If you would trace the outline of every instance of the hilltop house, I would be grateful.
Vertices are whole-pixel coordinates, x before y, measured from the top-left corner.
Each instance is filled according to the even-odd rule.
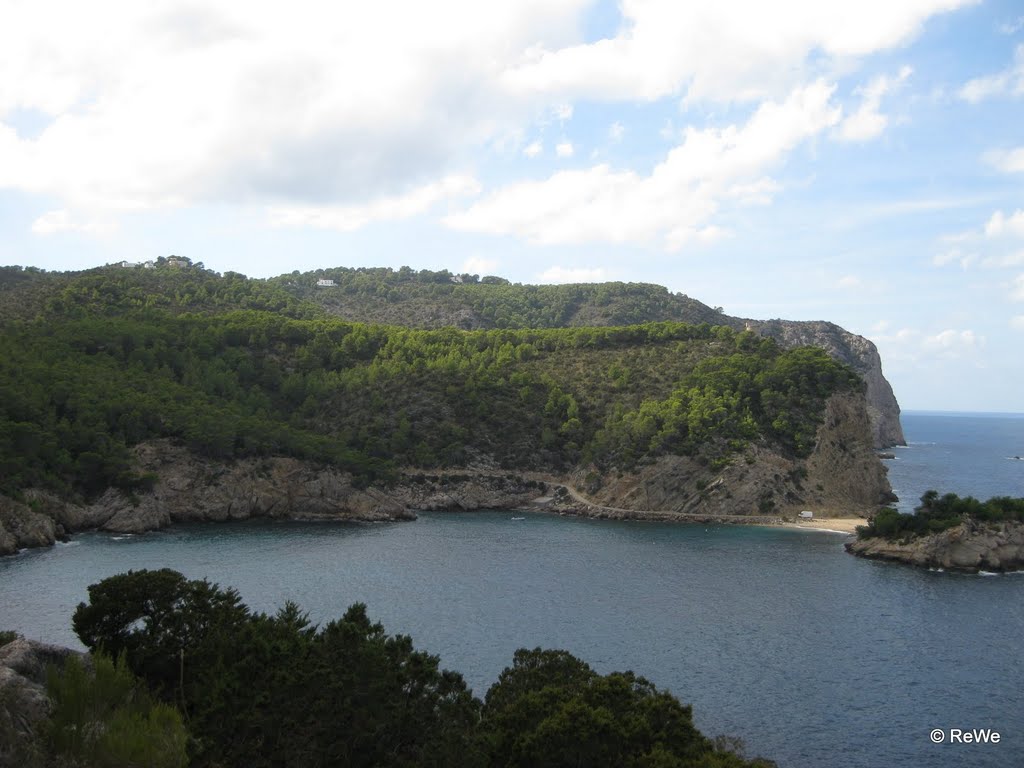
[[[337,285],[333,279],[318,279],[317,284],[318,286],[327,287],[334,287]]]

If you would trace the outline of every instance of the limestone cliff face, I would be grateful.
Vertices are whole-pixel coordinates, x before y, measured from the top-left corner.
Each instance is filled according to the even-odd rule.
[[[200,458],[170,441],[160,440],[140,444],[133,449],[135,470],[154,473],[159,478],[153,491],[130,496],[112,488],[90,505],[75,505],[38,491],[28,491],[25,495],[28,505],[0,496],[0,555],[11,554],[23,548],[47,546],[69,533],[95,528],[120,533],[139,533],[163,528],[175,522],[240,520],[255,517],[373,521],[415,519],[415,515],[399,502],[379,490],[354,488],[346,472],[288,458],[253,459],[227,463]]]
[[[880,505],[896,500],[887,477],[887,469],[873,448],[873,442],[877,437],[869,403],[862,395],[838,395],[831,398],[826,405],[823,422],[818,431],[814,450],[806,462],[807,478],[805,483],[807,500],[825,510],[875,510]]]
[[[938,533],[906,540],[890,540],[881,538],[858,539],[845,544],[847,551],[863,557],[893,561],[929,568],[974,572],[981,570],[990,571],[1024,570],[1024,523],[982,523],[970,520],[956,527]]]
[[[224,464],[200,458],[181,447],[161,439],[141,444],[134,449],[136,466],[141,472],[153,472],[160,478],[153,492],[132,499],[117,491],[110,490],[91,507],[99,517],[106,516],[102,529],[116,532],[139,532],[161,528],[173,522],[238,520],[259,517],[372,521],[414,518],[404,507],[378,491],[354,489],[347,474],[334,468],[317,466],[291,458],[251,459]]]
[[[387,489],[388,496],[408,508],[419,510],[443,510],[452,511],[484,509],[500,509],[521,508],[543,494],[545,485],[512,473],[501,474],[492,470],[485,472],[474,471],[466,472],[427,473],[413,472],[405,473],[394,487]]]
[[[57,538],[59,531],[54,519],[27,505],[0,495],[0,555],[14,554],[21,549],[52,545]]]
[[[906,444],[899,418],[900,409],[891,387],[882,372],[881,361],[876,346],[869,340],[828,322],[771,320],[767,321],[745,320],[747,327],[765,336],[773,338],[785,347],[814,346],[824,349],[832,357],[850,366],[859,373],[866,382],[868,411],[871,422],[874,448],[880,448]]]
[[[576,487],[602,506],[631,510],[671,511],[688,515],[743,515],[791,517],[806,509],[825,516],[868,516],[893,497],[884,466],[872,448],[872,426],[863,394],[835,395],[828,401],[812,455],[806,460],[787,458],[762,445],[754,445],[719,471],[691,457],[666,456],[633,472],[605,476],[581,470],[571,478]]]
[[[0,648],[0,765],[23,765],[22,758],[31,753],[31,747],[50,712],[50,702],[45,687],[48,666],[61,667],[69,656],[81,654],[70,649],[18,638]]]

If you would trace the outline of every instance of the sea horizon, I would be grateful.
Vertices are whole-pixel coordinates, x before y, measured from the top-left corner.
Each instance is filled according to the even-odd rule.
[[[931,409],[901,408],[900,415],[914,415],[957,416],[965,416],[989,418],[1024,418],[1024,412],[996,411],[982,411]]]

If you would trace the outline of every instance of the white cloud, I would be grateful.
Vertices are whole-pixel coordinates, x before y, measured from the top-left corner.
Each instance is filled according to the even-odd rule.
[[[854,275],[848,275],[839,279],[838,284],[840,288],[851,290],[855,289],[859,289],[863,287],[863,281],[858,277]]]
[[[894,333],[875,336],[874,340],[883,351],[883,358],[918,364],[937,358],[956,359],[974,356],[989,343],[987,338],[971,329],[947,329],[933,333],[925,332],[918,329],[904,327]]]
[[[1024,301],[1024,274],[1020,274],[1015,279],[1012,285],[1011,292],[1011,298],[1015,301]]]
[[[494,274],[497,270],[500,262],[496,259],[480,257],[481,256],[471,256],[464,261],[461,268],[461,273],[465,273],[483,275]]]
[[[581,35],[590,0],[440,0],[427,4],[396,0],[360,3],[295,0],[284,3],[207,0],[203,3],[39,0],[5,5],[0,34],[0,187],[45,196],[72,216],[218,203],[293,209],[293,220],[332,220],[343,228],[374,218],[374,201],[393,200],[474,165],[474,152],[506,146],[540,115],[565,123],[573,118],[573,101],[585,95],[604,101],[669,97],[731,102],[780,97],[825,72],[833,74],[854,59],[907,43],[933,15],[967,5],[973,0],[867,0],[840,3],[623,0],[621,31],[613,38],[583,44]],[[1,121],[18,111],[43,115],[41,130],[28,138]]]
[[[466,165],[467,151],[487,146],[528,121],[540,104],[501,92],[499,76],[537,42],[560,48],[579,41],[578,16],[586,0],[509,0],[483,4],[469,0],[442,0],[428,5],[390,0],[363,4],[299,0],[288,3],[209,1],[199,4],[102,0],[86,4],[38,0],[5,8],[0,34],[0,121],[15,110],[39,112],[49,124],[28,140],[0,122],[0,186],[53,197],[63,209],[137,210],[209,202],[305,206],[356,205],[439,179]]]
[[[268,209],[268,218],[272,226],[283,227],[306,227],[344,231],[354,231],[372,222],[401,219],[424,213],[437,203],[457,197],[478,194],[479,186],[475,179],[467,176],[450,176],[439,182],[422,186],[401,195],[382,197],[364,205],[344,206],[279,206]]]
[[[569,283],[602,282],[608,280],[608,272],[603,268],[570,268],[559,266],[553,266],[537,276],[538,283],[556,283],[560,284]]]
[[[1016,330],[1024,331],[1024,315],[1018,315],[1011,318],[1010,323],[1010,327]]]
[[[609,128],[609,139],[613,142],[618,142],[622,140],[625,132],[625,128],[621,122],[616,121],[611,124]]]
[[[975,0],[930,0],[811,3],[800,0],[782,0],[776,3],[660,0],[627,0],[620,5],[623,17],[619,33],[613,38],[557,49],[539,45],[527,60],[504,74],[504,81],[513,92],[558,94],[568,98],[653,100],[683,92],[688,100],[735,101],[777,96],[836,63],[894,47],[912,39],[931,15],[971,4]]]
[[[962,269],[967,270],[977,262],[979,258],[977,253],[972,252],[964,253],[960,248],[954,248],[934,256],[932,262],[934,266],[945,266],[954,263],[958,263]]]
[[[523,153],[526,157],[531,158],[539,156],[543,151],[543,144],[539,141],[535,141],[524,148]]]
[[[1024,266],[1024,250],[997,256],[993,256],[987,257],[981,261],[982,267],[993,268],[1006,268]]]
[[[449,215],[444,222],[454,229],[514,235],[535,243],[644,242],[660,240],[667,249],[675,250],[689,242],[713,239],[724,234],[712,221],[722,201],[755,181],[762,198],[773,188],[764,180],[763,171],[777,163],[803,141],[836,124],[841,111],[830,102],[834,88],[820,81],[793,91],[784,102],[764,102],[742,127],[730,126],[720,129],[688,129],[684,139],[646,177],[629,170],[615,171],[605,163],[581,170],[563,171],[541,181],[518,182],[502,187],[462,212]]]
[[[929,347],[947,349],[969,348],[976,347],[984,343],[984,337],[978,335],[972,330],[958,330],[948,329],[924,339],[924,346]]]
[[[925,336],[921,339],[921,345],[925,353],[930,356],[938,356],[953,359],[960,358],[972,355],[986,345],[987,341],[985,337],[969,329],[963,330],[947,329],[933,335]]]
[[[993,150],[988,152],[983,156],[983,160],[1003,173],[1019,173],[1024,172],[1024,147],[1019,147],[1009,150]]]
[[[571,142],[565,141],[557,144],[555,148],[557,156],[561,158],[568,158],[573,156],[574,152],[574,148]]]
[[[89,217],[79,214],[73,214],[64,209],[50,211],[38,217],[31,226],[31,231],[35,234],[44,236],[64,232],[78,232],[93,235],[103,235],[113,233],[117,228],[117,224],[108,217]]]
[[[1024,16],[1020,16],[1014,21],[1005,23],[1000,26],[1000,33],[1007,35],[1012,35],[1024,28]]]
[[[986,224],[984,230],[986,237],[993,238],[1009,235],[1013,236],[1024,237],[1024,208],[1007,217],[1001,210],[995,212]]]
[[[873,80],[866,86],[857,90],[862,97],[861,103],[857,110],[845,118],[836,131],[836,136],[839,140],[849,142],[861,142],[876,138],[883,133],[890,119],[879,111],[882,97],[896,89],[909,78],[913,71],[910,67],[904,66],[895,78],[881,76]]]
[[[1014,61],[1009,68],[998,73],[973,79],[966,83],[958,92],[960,98],[970,103],[976,103],[992,97],[1004,95],[1019,95],[1024,94],[1024,43],[1015,48]]]
[[[566,103],[558,104],[553,108],[553,113],[557,120],[563,123],[568,121],[572,118],[574,111],[572,104]]]

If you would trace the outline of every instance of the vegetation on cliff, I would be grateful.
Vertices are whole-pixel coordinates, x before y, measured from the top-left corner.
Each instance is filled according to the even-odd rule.
[[[364,605],[353,605],[340,620],[314,627],[296,605],[287,604],[274,616],[250,612],[236,592],[166,570],[122,573],[89,587],[89,603],[80,604],[74,616],[74,629],[93,652],[118,655],[160,701],[175,708],[189,729],[189,757],[192,765],[247,766],[645,766],[735,768],[773,765],[765,760],[746,760],[702,735],[693,725],[691,708],[632,672],[601,675],[565,651],[520,650],[482,701],[473,696],[459,673],[439,669],[439,658],[415,649],[409,637],[388,635],[380,624],[369,621]],[[157,723],[171,739],[176,732],[173,720],[162,715]]]
[[[857,529],[858,538],[912,539],[917,537],[940,532],[960,525],[966,521],[985,523],[1015,522],[1024,523],[1024,498],[995,497],[983,502],[969,496],[962,498],[955,494],[948,493],[940,497],[937,491],[929,490],[921,498],[921,503],[912,514],[902,514],[890,507],[879,511],[868,524]]]
[[[336,268],[284,275],[269,281],[294,296],[323,308],[329,313],[347,319],[428,328],[450,325],[470,329],[541,328],[630,325],[658,321],[721,324],[728,322],[742,328],[741,323],[700,302],[653,284],[612,282],[596,284],[544,285],[512,284],[505,278],[425,270],[416,271],[404,266],[398,270],[387,268]],[[322,280],[331,280],[333,285],[319,285]]]
[[[0,279],[0,446],[0,493],[14,494],[33,485],[87,498],[115,485],[130,493],[155,481],[132,473],[127,448],[148,438],[172,438],[213,459],[282,454],[331,464],[352,472],[362,483],[387,482],[394,466],[463,466],[483,457],[509,469],[565,469],[583,464],[627,468],[666,453],[693,455],[711,463],[723,461],[750,442],[762,441],[795,458],[808,455],[828,396],[864,387],[858,376],[816,348],[780,349],[772,340],[727,327],[666,322],[632,326],[473,331],[423,330],[354,323],[325,317],[275,283],[162,264],[151,270],[106,268],[70,277],[5,270]],[[17,301],[23,284],[50,289],[26,290],[26,302]]]

